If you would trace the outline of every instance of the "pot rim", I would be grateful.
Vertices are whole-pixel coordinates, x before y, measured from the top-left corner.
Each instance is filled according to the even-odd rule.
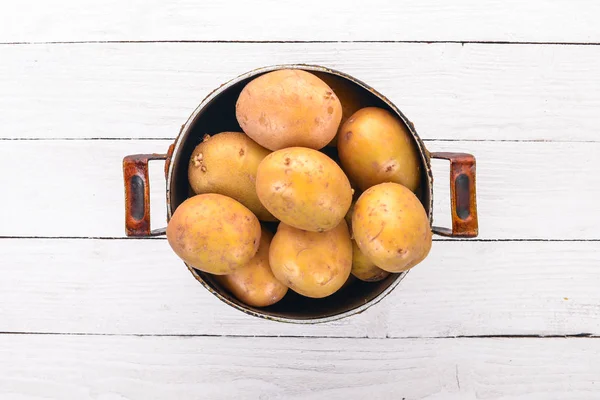
[[[223,92],[239,82],[248,78],[269,72],[282,69],[298,69],[332,74],[346,79],[362,87],[381,100],[402,120],[416,142],[425,170],[429,196],[429,206],[427,212],[431,227],[433,216],[433,179],[429,153],[416,131],[412,122],[386,97],[365,83],[345,73],[322,66],[309,64],[278,64],[257,68],[240,75],[228,81],[215,89],[205,97],[182,126],[168,155],[168,169],[166,179],[167,222],[173,214],[170,189],[175,163],[171,162],[177,156],[180,147],[198,116],[207,105]],[[330,322],[361,313],[372,306],[378,303],[396,288],[409,271],[399,273],[397,277],[384,291],[368,302],[362,305],[341,313],[324,317],[300,319],[275,316],[264,313],[236,303],[211,287],[211,285],[202,278],[196,269],[186,263],[185,264],[196,280],[200,283],[210,292],[225,303],[247,314],[264,319],[287,323],[302,324],[313,324]]]

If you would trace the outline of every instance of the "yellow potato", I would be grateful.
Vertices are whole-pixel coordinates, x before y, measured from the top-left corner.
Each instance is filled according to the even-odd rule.
[[[212,136],[206,136],[204,141],[195,148],[190,159],[188,170],[188,177],[190,185],[196,194],[209,193],[218,193],[235,199],[251,210],[260,220],[269,221],[274,221],[275,219],[260,202],[256,193],[255,183],[256,179],[256,171],[260,162],[271,152],[260,146],[243,133],[235,132],[223,132]]]
[[[190,198],[183,202],[175,211],[168,224],[166,232],[168,241],[173,250],[183,261],[199,270],[219,275],[232,273],[238,268],[248,263],[256,253],[258,248],[261,234],[261,227],[257,218],[245,207],[234,199],[218,194],[201,194]]]
[[[390,275],[390,273],[381,269],[365,256],[357,245],[355,241],[352,241],[353,249],[353,257],[351,274],[362,281],[371,282],[381,281]]]
[[[288,288],[276,279],[269,265],[269,249],[273,234],[269,231],[263,228],[258,251],[255,256],[245,265],[239,268],[231,274],[217,276],[216,279],[239,300],[248,305],[256,307],[265,307],[274,304],[283,298],[287,292]]]
[[[338,151],[341,165],[350,178],[361,190],[365,190],[374,185],[385,182],[394,182],[404,185],[414,192],[418,188],[421,177],[421,160],[414,139],[402,121],[384,109],[373,107],[367,107],[356,112],[343,124],[338,139]]]
[[[429,252],[432,244],[432,234],[428,217],[422,205],[418,199],[410,190],[403,186],[395,183],[383,183],[372,187],[365,191],[356,202],[352,218],[352,223],[354,238],[358,246],[365,256],[378,267],[389,272],[400,272],[408,270],[423,260]]]
[[[281,222],[272,241],[269,254],[270,265],[274,275],[280,281],[296,292],[307,297],[318,298],[329,296],[341,288],[349,277],[352,265],[352,247],[346,223],[342,220],[337,227],[324,233],[311,232],[294,228]]]
[[[333,91],[337,96],[340,101],[342,108],[342,118],[338,130],[338,134],[326,146],[337,146],[337,138],[342,126],[348,118],[361,108],[366,106],[364,99],[361,96],[356,84],[346,79],[336,75],[318,72],[314,73],[325,82]]]
[[[353,238],[352,221],[352,216],[356,202],[354,201],[352,201],[351,205],[346,214],[344,218],[348,226],[349,231],[351,238]]]
[[[337,132],[342,116],[342,106],[331,88],[319,78],[308,72],[296,69],[286,69],[273,71],[257,77],[245,86],[236,102],[236,117],[243,131],[260,145],[271,150],[277,150],[288,147],[299,146],[320,149],[330,142]]]
[[[362,281],[373,282],[382,280],[389,276],[389,272],[383,270],[379,268],[361,252],[355,240],[352,240],[353,251],[352,274],[354,276]],[[354,239],[352,228],[352,216],[356,203],[354,200],[345,216],[345,220],[348,226],[351,238]]]
[[[349,181],[339,166],[327,156],[318,151],[306,148],[296,147],[276,151],[268,155],[260,164],[257,171],[256,186],[257,194],[262,204],[278,219],[294,227],[310,231],[320,232],[335,228],[343,218],[351,204],[352,192]]]

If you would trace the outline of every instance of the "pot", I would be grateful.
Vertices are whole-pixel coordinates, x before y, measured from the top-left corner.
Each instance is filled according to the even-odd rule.
[[[440,235],[454,237],[475,237],[478,232],[476,201],[475,159],[471,154],[457,153],[429,153],[415,130],[414,126],[394,104],[366,84],[346,74],[319,66],[309,65],[276,65],[257,69],[242,75],[222,85],[207,96],[200,104],[182,127],[178,136],[165,154],[138,154],[125,157],[123,162],[125,193],[125,207],[126,235],[137,237],[164,235],[166,229],[150,230],[150,195],[148,169],[148,160],[165,160],[167,221],[179,205],[191,195],[187,178],[188,161],[195,146],[201,141],[204,134],[226,131],[241,131],[235,117],[235,103],[243,87],[251,80],[259,75],[278,69],[299,69],[326,74],[332,74],[345,79],[352,84],[368,104],[386,109],[397,115],[405,124],[412,136],[420,154],[422,164],[421,191],[418,195],[427,213],[431,225],[433,212],[433,180],[430,159],[435,158],[450,160],[450,184],[452,228],[432,227],[433,232]],[[256,308],[245,305],[224,290],[210,275],[187,265],[193,276],[209,291],[227,304],[253,316],[284,322],[305,323],[327,322],[359,313],[380,301],[397,286],[407,273],[393,274],[379,282],[369,283],[356,280],[347,285],[331,296],[321,299],[306,298],[291,291],[280,302],[265,308]]]

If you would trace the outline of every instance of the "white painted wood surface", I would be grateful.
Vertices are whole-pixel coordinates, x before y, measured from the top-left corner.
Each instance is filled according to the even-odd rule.
[[[590,334],[600,336],[600,276],[598,272],[600,242],[435,242],[428,258],[417,268],[413,269],[389,296],[362,314],[328,324],[310,325],[282,324],[251,317],[224,304],[198,284],[181,261],[174,256],[165,240],[101,240],[13,239],[0,241],[0,253],[11,262],[10,279],[0,279],[0,330],[9,332],[72,333],[92,334],[231,335],[235,336],[264,335],[351,337],[442,337],[484,335],[569,335]]]
[[[167,398],[306,399],[599,399],[600,273],[599,150],[600,102],[600,3],[593,1],[444,1],[282,2],[115,1],[28,1],[0,3],[0,344],[0,399],[163,399]],[[250,317],[225,305],[200,286],[170,250],[166,241],[124,239],[121,157],[131,153],[164,152],[190,113],[208,92],[241,73],[263,65],[299,62],[325,65],[349,73],[383,92],[414,122],[430,151],[466,151],[477,155],[480,238],[470,241],[436,240],[431,253],[387,298],[362,314],[328,324],[312,325],[281,324]],[[435,161],[435,223],[449,226],[447,162]],[[153,226],[165,224],[163,164],[151,163]]]
[[[0,339],[0,398],[112,399],[221,399],[225,398],[246,399],[438,399],[596,399],[600,374],[600,340],[582,339],[441,339],[436,340],[418,339],[401,340],[343,339],[312,340],[308,339],[177,337],[103,337],[3,335]]]
[[[323,41],[356,40],[471,41],[580,42],[600,42],[600,28],[597,23],[600,5],[592,0],[555,0],[551,1],[489,0],[484,2],[475,0],[457,0],[450,3],[443,0],[401,1],[373,0],[369,1],[345,0],[288,2],[273,0],[214,2],[190,0],[163,1],[159,0],[122,2],[118,0],[88,1],[57,0],[50,3],[33,0],[25,0],[17,2],[3,2],[0,11],[0,38],[5,42],[172,40],[234,40],[267,41],[280,40]]]
[[[455,44],[351,43],[277,43],[261,44],[219,43],[174,43],[118,44],[97,44],[0,46],[3,57],[0,67],[0,116],[6,128],[0,130],[0,138],[88,138],[92,137],[131,138],[173,138],[204,96],[226,81],[255,68],[267,65],[291,63],[313,63],[344,71],[364,81],[388,97],[414,122],[420,135],[427,139],[598,141],[600,97],[600,46]]]

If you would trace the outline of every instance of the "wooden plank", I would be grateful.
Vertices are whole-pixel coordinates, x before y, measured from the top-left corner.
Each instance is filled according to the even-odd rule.
[[[124,237],[124,202],[122,168],[122,157],[129,154],[166,151],[170,141],[54,141],[4,141],[0,147],[0,170],[10,172],[0,175],[0,183],[10,194],[0,197],[0,236],[78,236]],[[595,155],[600,153],[600,143],[426,142],[430,151],[465,151],[477,155],[477,190],[481,239],[599,239],[600,214],[586,211],[595,209],[597,200],[600,196],[600,161]],[[435,224],[449,226],[448,162],[436,161],[434,165],[435,187]],[[164,179],[161,162],[154,162],[151,166],[153,224],[155,228],[165,227]]]
[[[495,41],[600,42],[600,30],[594,17],[600,14],[598,3],[589,1],[573,3],[566,0],[548,2],[543,0],[525,2],[492,0],[484,3],[470,0],[458,0],[449,4],[442,0],[427,0],[418,2],[374,0],[367,2],[354,2],[305,0],[301,3],[278,2],[274,0],[213,2],[199,2],[191,0],[130,2],[126,3],[110,0],[83,3],[70,0],[53,1],[51,6],[45,2],[32,0],[5,4],[0,15],[0,39],[4,42],[55,41],[208,40],[334,40],[414,40]]]
[[[435,242],[428,258],[411,272],[390,295],[364,313],[331,323],[315,325],[300,325],[277,323],[249,316],[221,302],[196,282],[180,260],[173,254],[165,240],[5,240],[0,240],[2,278],[0,282],[0,332],[15,332],[174,335],[226,335],[364,337],[443,337],[483,335],[559,335],[600,334],[600,276],[598,270],[600,242]]]
[[[353,398],[390,399],[461,399],[465,398],[508,399],[592,399],[600,397],[599,378],[600,339],[532,339],[528,340],[486,339],[393,340],[256,338],[96,337],[2,335],[0,341],[0,395],[4,398],[49,398],[72,399],[95,398],[160,399],[172,398],[235,399],[344,399]]]
[[[198,43],[112,44],[0,46],[0,83],[0,138],[80,138],[98,137],[129,138],[134,137],[173,138],[194,109],[209,92],[231,78],[260,66],[290,63],[307,63],[320,64],[344,71],[368,83],[390,98],[416,125],[423,138],[438,139],[598,141],[597,128],[600,123],[600,81],[596,78],[600,65],[600,46],[491,45],[371,43],[282,44]],[[562,15],[561,29],[551,32],[560,32],[567,21]]]

